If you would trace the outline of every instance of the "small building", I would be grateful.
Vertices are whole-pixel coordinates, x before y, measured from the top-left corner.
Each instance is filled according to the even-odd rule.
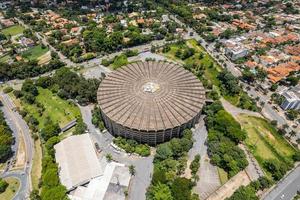
[[[282,95],[285,99],[281,105],[281,108],[285,110],[293,109],[296,110],[300,110],[300,89],[298,85],[298,91],[296,90],[290,90],[283,93]]]
[[[112,161],[108,162],[104,156],[98,158],[95,147],[89,134],[84,134],[80,135],[73,135],[63,140],[54,146],[55,152],[55,157],[59,167],[59,174],[60,182],[67,188],[69,199],[74,200],[125,200],[125,192],[128,188],[131,176],[128,167],[123,164]]]
[[[246,57],[249,53],[249,49],[245,47],[246,46],[242,43],[247,39],[244,37],[238,37],[236,38],[227,40],[223,42],[223,43],[225,47],[225,55],[230,59],[234,61],[240,58]]]

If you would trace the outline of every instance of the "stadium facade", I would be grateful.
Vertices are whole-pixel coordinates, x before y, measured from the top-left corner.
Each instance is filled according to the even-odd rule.
[[[98,90],[97,97],[101,110],[102,116],[105,126],[112,135],[117,136],[122,136],[127,138],[134,139],[138,142],[153,145],[167,141],[174,137],[180,137],[184,129],[193,127],[200,117],[202,108],[205,101],[205,90],[201,82],[190,72],[186,70],[181,66],[176,64],[162,61],[158,62],[151,61],[149,62],[139,62],[133,63],[118,69],[110,73],[101,83]]]

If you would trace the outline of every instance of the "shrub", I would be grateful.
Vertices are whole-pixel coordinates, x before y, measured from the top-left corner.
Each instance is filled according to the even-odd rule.
[[[8,183],[4,180],[0,178],[0,193],[6,192],[5,191],[8,186]]]
[[[8,93],[12,92],[13,90],[13,88],[11,87],[7,87],[3,89],[3,92],[7,94]]]

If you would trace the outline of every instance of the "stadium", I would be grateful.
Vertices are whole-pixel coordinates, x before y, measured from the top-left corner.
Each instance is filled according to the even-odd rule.
[[[97,95],[98,102],[100,106],[102,116],[105,126],[112,135],[117,136],[122,136],[126,138],[133,139],[141,143],[145,143],[153,145],[167,141],[174,137],[180,137],[184,129],[193,127],[199,119],[203,105],[205,102],[205,90],[201,82],[190,72],[186,70],[181,66],[173,63],[165,62],[140,62],[132,63],[116,70],[108,74],[106,78],[100,84]]]

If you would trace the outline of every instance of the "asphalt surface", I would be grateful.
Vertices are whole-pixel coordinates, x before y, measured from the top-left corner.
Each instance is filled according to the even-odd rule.
[[[298,190],[300,190],[300,166],[297,167],[297,168],[290,173],[283,179],[278,183],[274,189],[263,198],[263,200],[291,200],[296,195]]]
[[[118,162],[126,164],[127,166],[131,165],[135,165],[136,174],[132,177],[128,196],[130,200],[145,200],[146,198],[145,194],[151,182],[151,177],[153,169],[153,155],[146,157],[141,157],[133,155],[129,155],[123,152],[118,152],[110,145],[112,141],[113,136],[108,133],[101,133],[91,122],[92,116],[91,111],[93,107],[90,105],[88,106],[79,106],[83,119],[87,126],[88,130],[92,137],[93,141],[98,143],[100,148],[101,148],[104,155],[111,154],[114,160]]]
[[[5,108],[3,109],[6,117],[10,120],[8,121],[10,125],[13,129],[16,140],[20,137],[19,134],[24,138],[25,147],[26,161],[25,165],[23,169],[19,171],[7,171],[1,174],[0,176],[3,177],[14,177],[20,180],[20,188],[15,197],[14,196],[14,200],[21,200],[25,199],[29,196],[31,189],[31,178],[30,174],[32,166],[32,161],[34,149],[33,142],[31,137],[29,128],[26,123],[19,114],[18,112],[14,111],[16,107],[13,102],[10,98],[8,94],[0,93],[1,100]],[[17,150],[16,148],[15,146],[15,150]]]

